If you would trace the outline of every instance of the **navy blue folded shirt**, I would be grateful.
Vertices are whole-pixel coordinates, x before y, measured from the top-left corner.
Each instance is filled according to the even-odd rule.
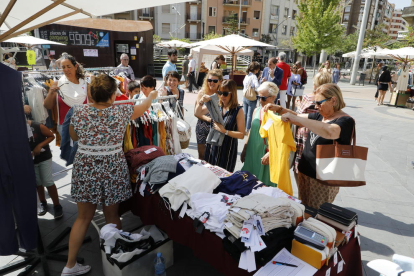
[[[219,185],[213,192],[216,193],[222,192],[231,195],[239,195],[243,197],[249,195],[252,191],[254,189],[264,186],[264,184],[260,182],[254,175],[247,171],[238,171],[229,177],[221,178],[221,182]]]

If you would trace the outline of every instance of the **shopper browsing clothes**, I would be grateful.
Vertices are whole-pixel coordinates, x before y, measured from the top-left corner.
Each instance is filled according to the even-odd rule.
[[[120,57],[121,62],[118,66],[114,71],[114,72],[116,75],[120,73],[120,72],[124,72],[128,75],[126,76],[132,80],[135,80],[135,77],[134,72],[132,68],[129,64],[129,58],[127,54],[123,53]]]
[[[88,86],[85,80],[84,72],[82,67],[73,56],[67,54],[62,56],[60,62],[64,75],[59,80],[54,82],[50,88],[47,96],[44,102],[44,107],[48,109],[53,109],[57,104],[58,116],[57,129],[60,135],[62,133],[62,126],[66,115],[72,106],[79,104],[86,104],[88,101],[88,94],[87,90]]]
[[[259,85],[258,79],[256,75],[260,70],[260,64],[257,62],[251,62],[247,70],[246,71],[247,75],[245,77],[243,81],[243,94],[246,95],[246,94],[250,88],[254,89],[256,92]],[[250,100],[245,97],[243,97],[243,106],[245,119],[246,129],[246,133],[248,133],[251,127],[251,120],[253,112],[257,105],[257,99],[253,100]]]
[[[243,139],[245,132],[245,124],[244,113],[241,106],[239,106],[237,98],[237,83],[233,80],[224,80],[216,94],[219,96],[219,104],[221,115],[225,124],[223,126],[217,122],[213,121],[210,122],[210,127],[225,135],[224,139],[221,146],[208,144],[206,148],[204,159],[212,165],[216,165],[230,172],[233,172],[236,164],[238,139]],[[207,114],[208,110],[205,104],[211,100],[211,96],[204,95],[200,100],[199,104],[196,109],[196,114],[199,116]]]
[[[220,85],[223,79],[222,71],[218,69],[214,69],[209,71],[205,79],[204,80],[203,85],[199,93],[198,93],[194,111],[194,116],[198,118],[196,126],[196,135],[198,151],[198,158],[202,160],[204,159],[204,157],[206,146],[206,142],[207,136],[210,130],[210,125],[211,119],[209,113],[203,115],[196,113],[198,107],[201,103],[201,98],[205,95],[211,96],[217,92]]]
[[[378,88],[379,94],[378,101],[377,105],[383,105],[384,98],[386,93],[388,89],[390,89],[392,85],[391,80],[391,74],[387,66],[383,66],[382,69],[382,71],[379,76],[377,86],[378,84]]]
[[[266,138],[261,138],[259,132],[264,113],[264,106],[269,103],[274,103],[279,90],[276,84],[267,80],[261,84],[258,89],[258,98],[260,105],[254,110],[251,125],[251,129],[247,136],[247,137],[241,156],[241,160],[244,164],[241,171],[248,171],[253,174],[266,185],[275,187],[278,185],[270,181],[269,155],[268,146],[268,142]]]
[[[315,106],[318,112],[310,114],[298,114],[292,111],[277,105],[269,104],[265,105],[265,112],[269,109],[282,115],[282,121],[291,123],[301,127],[306,127],[310,130],[298,168],[299,170],[297,181],[299,197],[302,201],[302,204],[318,209],[320,205],[326,202],[332,203],[339,191],[339,187],[326,186],[316,179],[316,149],[318,145],[326,145],[331,144],[335,141],[341,144],[350,145],[355,123],[353,119],[342,110],[345,106],[340,88],[335,84],[323,84],[316,90],[315,99]]]
[[[184,113],[183,103],[184,99],[184,94],[185,94],[184,90],[183,90],[178,87],[180,75],[175,71],[171,71],[167,73],[165,81],[166,81],[167,86],[165,90],[161,95],[162,96],[170,96],[175,94],[176,98],[170,99],[170,101],[174,110],[176,109],[176,105],[178,101],[178,103],[181,111],[181,113],[179,113],[180,118]]]
[[[54,134],[44,125],[34,121],[28,120],[27,123],[31,131],[31,137],[29,138],[29,142],[33,158],[35,172],[38,196],[41,204],[38,214],[40,216],[45,215],[48,209],[44,188],[46,188],[54,206],[54,218],[59,220],[63,215],[62,207],[59,202],[58,192],[52,176],[52,154],[49,145],[55,138]]]
[[[119,203],[126,200],[132,196],[132,191],[130,185],[130,178],[126,160],[122,148],[122,144],[127,123],[141,116],[151,105],[151,101],[157,98],[157,91],[152,91],[140,105],[114,105],[117,87],[116,81],[107,75],[101,75],[92,79],[91,88],[92,104],[75,106],[69,129],[71,138],[79,143],[73,166],[71,195],[78,207],[78,216],[73,225],[69,241],[69,253],[67,263],[61,275],[83,275],[92,268],[87,265],[83,266],[76,262],[77,255],[98,204],[102,204],[106,222],[116,224],[118,229],[122,229],[118,211]]]

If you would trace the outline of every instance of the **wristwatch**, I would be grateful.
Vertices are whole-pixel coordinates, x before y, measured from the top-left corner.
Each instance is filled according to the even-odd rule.
[[[226,130],[225,134],[227,137],[228,133],[228,130]]]

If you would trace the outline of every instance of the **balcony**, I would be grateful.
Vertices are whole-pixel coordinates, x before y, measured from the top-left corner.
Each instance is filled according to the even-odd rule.
[[[409,6],[411,7],[405,7],[402,12],[402,18],[404,18],[407,22],[410,25],[414,25],[414,6]]]
[[[202,33],[188,33],[187,31],[186,36],[186,38],[189,38],[191,40],[200,40],[202,39],[201,34]]]
[[[201,22],[201,14],[187,14],[187,18],[186,18],[188,22],[194,22],[198,23]]]
[[[187,3],[191,5],[193,4],[197,4],[196,5],[203,3],[202,2],[201,0],[196,0],[198,1],[192,1]]]
[[[242,25],[246,25],[250,24],[250,18],[241,18],[240,20],[240,24]],[[232,18],[229,16],[223,16],[223,20],[222,23],[225,24],[229,24],[228,21]]]
[[[139,13],[138,18],[142,20],[150,20],[154,19],[154,13],[155,12],[151,11],[148,13]]]
[[[279,16],[277,15],[272,15],[271,13],[270,17],[270,21],[271,20],[279,21]]]
[[[223,0],[223,5],[232,6],[239,6],[241,1],[241,6],[244,7],[250,7],[252,4],[252,0]]]

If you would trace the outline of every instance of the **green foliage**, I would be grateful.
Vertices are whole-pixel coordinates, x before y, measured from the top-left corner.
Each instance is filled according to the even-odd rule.
[[[341,36],[343,33],[343,28],[340,24],[340,10],[337,8],[341,0],[307,0],[305,1],[301,1],[299,5],[299,16],[296,17],[297,22],[296,26],[297,30],[296,36],[292,40],[296,49],[309,55],[320,53],[323,49],[330,49],[340,41]]]
[[[153,42],[154,44],[162,42],[161,41],[161,37],[157,35],[154,34],[153,37]]]
[[[208,40],[218,38],[223,36],[220,34],[214,33],[216,32],[210,32],[212,33],[205,34],[203,38],[203,40]]]
[[[228,18],[226,22],[228,25],[228,27],[226,29],[229,34],[235,34],[239,33],[240,29],[238,29],[238,19],[237,15],[233,12]]]
[[[376,26],[373,30],[366,30],[363,46],[363,48],[379,46],[379,47],[384,48],[386,47],[385,43],[389,41],[390,37],[381,30],[386,26],[383,24],[381,24]]]
[[[329,48],[325,49],[328,54],[338,54],[351,52],[356,50],[358,41],[359,32],[355,32],[351,34],[347,35],[346,34],[346,30],[344,29],[342,34],[340,38],[336,40],[334,44]]]
[[[273,40],[272,37],[268,34],[262,34],[262,36],[259,40],[259,41],[264,43],[271,44],[269,43]]]
[[[280,40],[279,45],[280,45],[284,48],[288,48],[292,49],[294,48],[294,44],[293,43],[292,38],[290,39],[286,39]]]

